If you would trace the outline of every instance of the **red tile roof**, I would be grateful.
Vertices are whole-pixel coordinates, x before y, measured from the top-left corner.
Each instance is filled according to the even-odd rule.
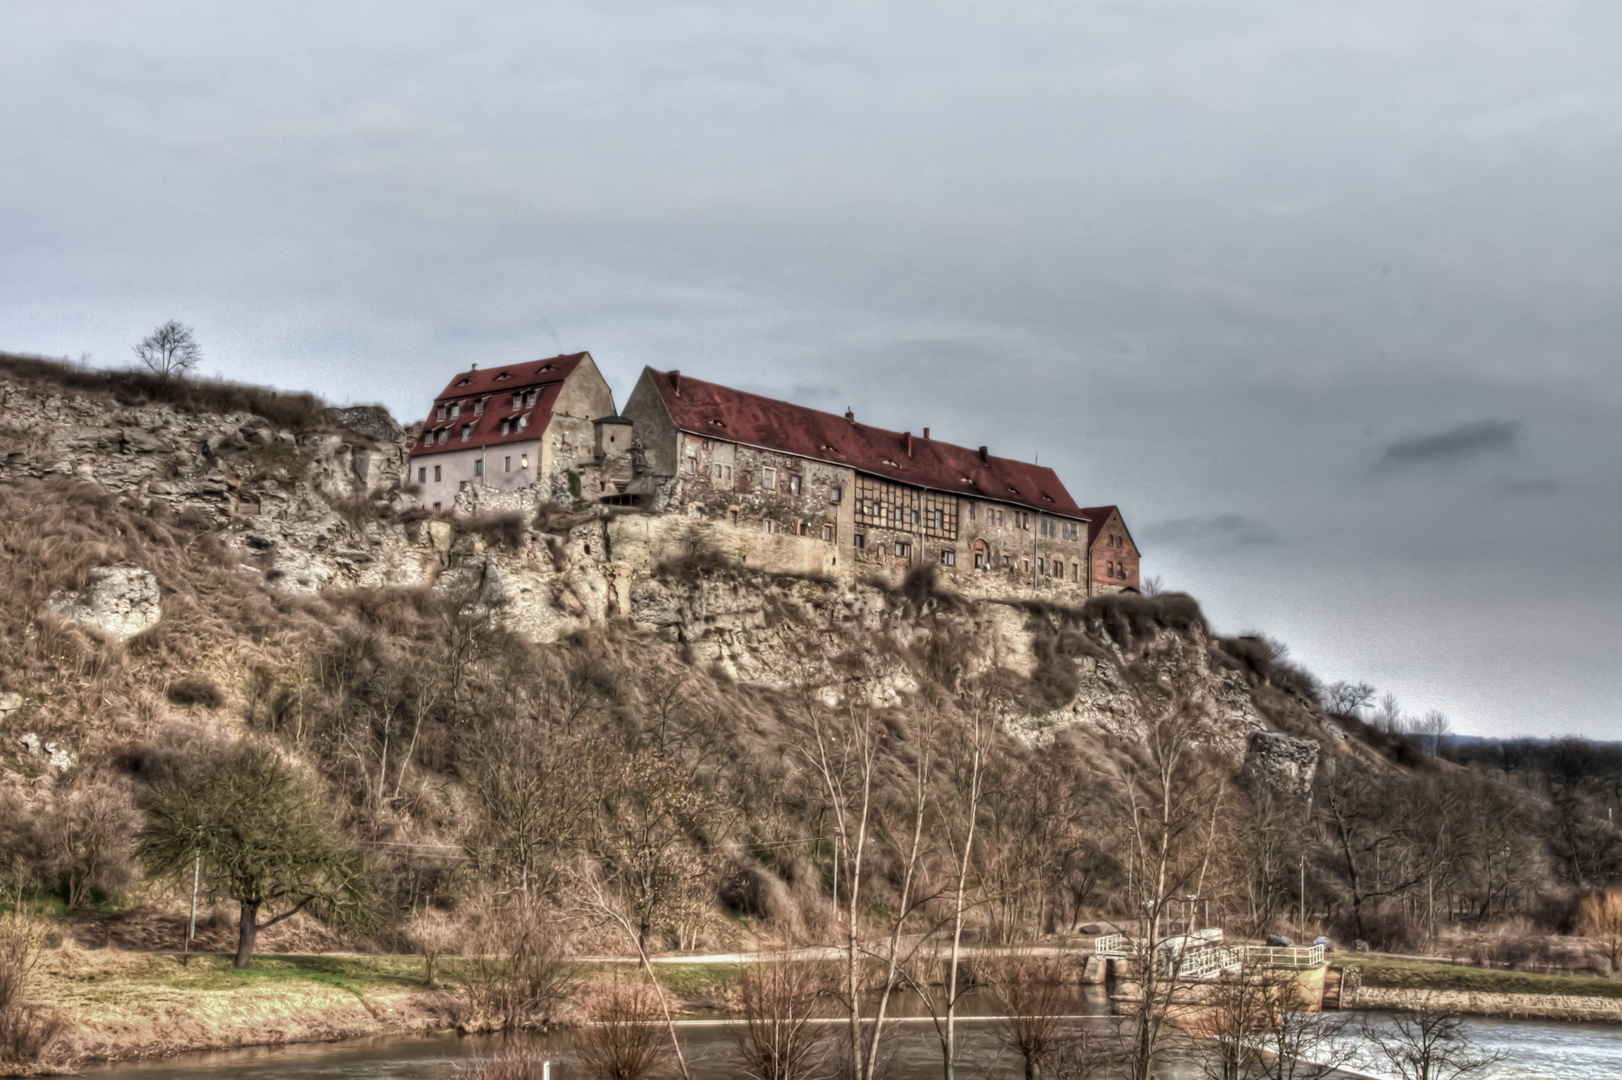
[[[547,426],[564,381],[587,354],[579,353],[486,370],[475,369],[456,375],[437,398],[412,453],[413,457],[489,446],[535,441]],[[533,389],[538,393],[535,404],[527,409],[513,410],[510,394]],[[454,419],[436,420],[438,405],[463,401],[462,413]],[[482,416],[473,416],[473,400],[488,397]],[[511,422],[509,434],[501,434],[501,420],[515,421],[526,418],[523,429]],[[474,426],[466,441],[462,436],[464,427]],[[447,437],[441,444],[436,437],[442,430]],[[434,438],[432,446],[424,442],[426,437]]]
[[[1030,507],[1041,512],[1074,519],[1086,517],[1050,468],[993,456],[982,458],[976,450],[860,424],[835,415],[672,373],[647,372],[678,428],[693,435],[755,446],[797,456],[848,466],[867,474],[919,486]],[[678,395],[671,376],[680,381]]]

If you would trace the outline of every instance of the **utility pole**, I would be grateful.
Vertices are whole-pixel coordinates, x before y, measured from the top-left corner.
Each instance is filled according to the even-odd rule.
[[[838,881],[839,863],[839,844],[842,833],[842,827],[837,826],[833,827],[834,852],[833,883],[833,905],[837,927],[842,921],[839,903]]]
[[[194,857],[194,877],[191,901],[188,931],[183,948],[183,952],[185,956],[184,965],[189,967],[189,955],[190,945],[195,935],[197,900],[200,872],[200,852]]]

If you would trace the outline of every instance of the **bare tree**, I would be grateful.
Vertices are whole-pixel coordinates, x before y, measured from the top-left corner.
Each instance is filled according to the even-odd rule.
[[[1486,1050],[1472,1041],[1462,1019],[1439,1008],[1431,994],[1420,997],[1418,1008],[1410,1012],[1393,1014],[1383,1020],[1365,1020],[1361,1032],[1401,1080],[1451,1080],[1480,1073],[1503,1059],[1503,1052]]]
[[[1376,693],[1375,688],[1366,682],[1351,683],[1341,680],[1330,685],[1326,691],[1326,703],[1332,713],[1356,716],[1374,700]]]
[[[201,348],[194,338],[192,329],[171,319],[158,327],[133,349],[142,364],[164,381],[174,378],[184,378],[193,371],[202,358]]]
[[[955,877],[950,949],[945,990],[944,1027],[938,1030],[943,1056],[944,1080],[954,1080],[955,1066],[957,1010],[963,990],[959,976],[962,938],[977,824],[984,785],[986,761],[995,744],[994,705],[988,694],[972,694],[966,704],[966,723],[950,749],[956,814],[943,816],[946,834],[953,848]]]
[[[1600,952],[1609,959],[1613,974],[1617,972],[1619,963],[1622,959],[1622,890],[1610,889],[1584,896],[1579,908],[1578,927],[1580,934],[1596,943]]]
[[[880,811],[876,787],[879,743],[884,737],[869,707],[851,702],[846,705],[841,722],[833,722],[813,703],[811,714],[813,742],[803,753],[817,774],[836,828],[844,839],[841,863],[845,900],[837,933],[845,970],[841,996],[849,1021],[848,1069],[850,1080],[875,1080],[881,1070],[880,1051],[886,1015],[894,991],[907,977],[908,960],[928,935],[919,935],[906,954],[902,946],[903,929],[920,905],[918,894],[930,784],[934,763],[935,715],[928,709],[916,718],[912,765],[901,820],[891,821]],[[862,940],[864,915],[863,884],[869,843],[876,839],[890,840],[892,865],[900,873],[895,904],[889,915],[888,934],[877,950]],[[870,962],[878,971],[872,982],[863,977]],[[866,1002],[874,1004],[872,1018],[863,1017]]]
[[[1081,1069],[1084,1059],[1094,1068],[1100,1063],[1097,1054],[1081,1055],[1076,1040],[1078,1033],[1067,1032],[1068,1014],[1074,1006],[1074,972],[1062,957],[1038,957],[1024,949],[978,960],[975,966],[990,984],[1004,1012],[996,1032],[1001,1047],[1017,1055],[1023,1063],[1025,1080],[1056,1076],[1062,1057],[1068,1054],[1070,1076],[1086,1075]]]
[[[1212,835],[1222,796],[1220,780],[1197,736],[1205,714],[1202,703],[1182,696],[1144,670],[1132,667],[1123,670],[1143,720],[1142,743],[1120,747],[1114,756],[1120,809],[1128,821],[1144,919],[1144,934],[1133,940],[1129,961],[1142,997],[1123,1029],[1123,1051],[1130,1080],[1149,1080],[1154,1075],[1174,997],[1183,981],[1182,968],[1189,942],[1170,932],[1170,914],[1192,886],[1197,892],[1208,866]]]
[[[735,1015],[740,1022],[725,1029],[735,1046],[742,1075],[750,1080],[808,1080],[819,1073],[826,1057],[827,1028],[817,1023],[820,999],[827,988],[827,977],[813,964],[796,962],[785,952],[774,953],[756,963],[744,965],[737,988]]]

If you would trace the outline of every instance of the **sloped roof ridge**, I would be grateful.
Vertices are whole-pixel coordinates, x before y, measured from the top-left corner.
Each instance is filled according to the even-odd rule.
[[[680,392],[676,391],[669,374],[648,367],[647,372],[677,427],[690,434],[752,445],[795,456],[847,466],[869,475],[950,493],[975,496],[1074,519],[1084,517],[1052,468],[988,454],[983,461],[977,451],[940,440],[858,423],[843,416],[679,374]],[[905,439],[911,434],[914,454],[906,458]]]

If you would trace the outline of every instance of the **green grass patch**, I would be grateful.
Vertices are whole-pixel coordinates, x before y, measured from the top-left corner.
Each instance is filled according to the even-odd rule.
[[[662,984],[682,996],[695,996],[733,985],[739,980],[741,972],[739,964],[686,964],[666,963],[655,965],[655,970]]]
[[[1535,974],[1443,963],[1372,957],[1348,956],[1335,960],[1335,966],[1343,969],[1354,968],[1361,970],[1365,986],[1400,989],[1437,990],[1515,994],[1552,994],[1612,998],[1622,998],[1622,981],[1596,977]]]
[[[421,989],[424,984],[424,962],[419,956],[380,956],[358,957],[261,955],[254,958],[250,967],[244,970],[234,968],[230,957],[215,955],[202,956],[194,954],[186,968],[165,967],[161,982],[179,989],[227,990],[282,981],[298,981],[334,987],[360,997],[369,991],[384,989]]]

